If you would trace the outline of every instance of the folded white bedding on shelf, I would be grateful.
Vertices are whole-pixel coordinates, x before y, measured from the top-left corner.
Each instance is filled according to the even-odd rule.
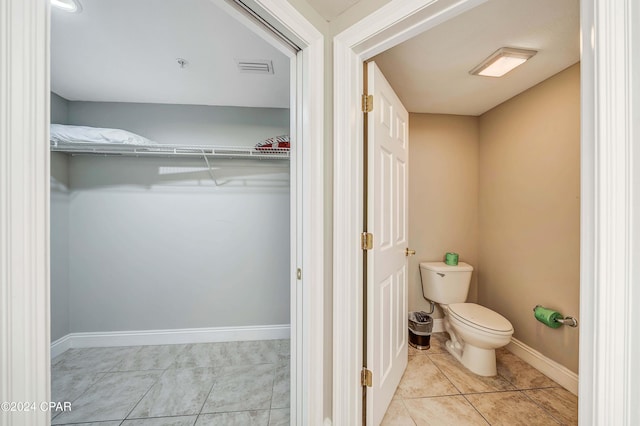
[[[140,145],[155,144],[151,140],[131,132],[119,129],[101,128],[82,126],[51,124],[50,131],[50,140],[54,143],[64,143],[83,142],[113,144],[127,144]]]
[[[207,162],[209,157],[269,159],[289,159],[289,142],[282,141],[283,137],[271,138],[271,145],[249,146],[188,145],[182,144],[160,144],[128,131],[118,129],[100,128],[51,124],[51,152],[63,152],[75,155],[79,154],[116,155],[126,155],[140,157],[144,156],[183,157],[201,157]]]

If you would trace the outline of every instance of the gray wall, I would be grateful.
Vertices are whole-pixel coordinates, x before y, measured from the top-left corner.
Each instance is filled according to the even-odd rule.
[[[69,159],[70,200],[69,205],[69,332],[79,332],[289,324],[289,164],[283,161],[216,160],[214,166],[218,186],[214,183],[201,159],[167,159],[76,156]],[[288,133],[288,110],[189,106],[69,102],[69,124],[123,128],[163,143],[251,145],[267,137]]]
[[[182,144],[251,146],[268,137],[289,133],[289,109],[263,108],[222,107],[182,105],[87,102],[69,102],[69,124],[123,129],[139,134],[159,143]]]
[[[69,321],[69,208],[70,202],[68,168],[68,156],[60,153],[51,153],[51,162],[50,235],[50,243],[51,263],[50,268],[51,288],[50,292],[51,314],[51,339],[54,341],[64,336],[70,332]]]
[[[69,333],[69,203],[69,195],[68,156],[60,153],[51,153],[51,182],[50,218],[51,234],[50,246],[51,260],[51,294],[50,298],[51,308],[51,340],[55,341]],[[68,124],[69,102],[65,99],[52,92],[51,97],[51,122],[57,124]]]
[[[68,124],[69,114],[69,101],[56,94],[51,91],[50,103],[51,124]]]

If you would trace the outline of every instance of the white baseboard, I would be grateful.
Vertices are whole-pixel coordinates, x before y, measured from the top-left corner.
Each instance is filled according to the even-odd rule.
[[[550,359],[539,352],[520,341],[514,338],[512,338],[510,343],[505,348],[556,382],[575,395],[578,395],[578,384],[579,382],[578,375],[560,364]],[[444,323],[443,319],[434,319],[433,324],[433,333],[444,332]]]
[[[51,359],[52,359],[61,354],[72,347],[72,335],[68,334],[57,340],[51,343]]]
[[[514,338],[512,338],[510,343],[505,348],[556,382],[575,395],[578,395],[579,380],[578,375],[560,364],[550,359],[539,352],[520,341]]]
[[[68,349],[73,348],[102,347],[180,344],[237,341],[285,339],[290,337],[290,325],[271,325],[267,326],[248,326],[158,330],[99,332],[71,333],[51,343],[51,358],[56,357]]]

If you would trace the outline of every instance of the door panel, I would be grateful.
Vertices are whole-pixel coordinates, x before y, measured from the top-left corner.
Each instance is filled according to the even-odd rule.
[[[406,221],[406,214],[403,214],[403,208],[406,209],[407,203],[407,165],[405,161],[397,160],[396,167],[396,177],[398,184],[398,190],[396,194],[397,199],[395,204],[396,208],[396,228],[395,232],[396,238],[396,244],[405,245],[405,247],[408,245],[407,230],[408,225]]]
[[[373,95],[374,105],[368,121],[368,200],[367,229],[374,234],[374,249],[367,252],[367,337],[367,365],[373,374],[373,386],[367,389],[367,425],[379,425],[397,387],[407,364],[407,260],[404,252],[407,244],[408,113],[376,65],[372,62],[367,65],[368,77],[368,93]]]
[[[393,223],[393,203],[388,202],[391,198],[392,192],[393,154],[382,148],[378,154],[379,162],[379,174],[380,184],[378,187],[381,193],[379,197],[378,207],[379,223],[379,238],[381,250],[386,250],[392,248],[392,237],[393,231],[392,227]]]

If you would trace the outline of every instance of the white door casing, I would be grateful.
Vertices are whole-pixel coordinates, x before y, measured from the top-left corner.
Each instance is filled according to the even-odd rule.
[[[325,280],[324,247],[325,233],[323,180],[324,176],[324,36],[286,0],[242,0],[243,4],[283,35],[302,49],[296,56],[296,69],[290,72],[297,85],[296,98],[291,100],[297,106],[295,115],[297,142],[292,148],[291,167],[297,169],[298,179],[295,187],[290,190],[296,193],[297,206],[296,211],[300,234],[292,237],[292,250],[295,239],[297,248],[297,265],[301,270],[301,279],[294,281],[291,290],[291,323],[292,346],[291,424],[321,424],[326,420],[325,385],[327,372],[324,359],[328,355],[324,345],[325,327]]]
[[[333,264],[333,423],[337,425],[351,425],[360,424],[362,420],[362,388],[360,384],[360,376],[362,365],[363,304],[362,285],[362,253],[357,238],[362,231],[363,199],[362,189],[363,169],[363,143],[361,100],[363,84],[363,62],[382,52],[472,8],[488,0],[397,0],[384,6],[338,35],[334,39],[334,76],[340,76],[334,79],[334,144],[333,169],[334,173]]]
[[[368,259],[367,292],[367,368],[373,372],[373,386],[367,389],[367,425],[379,425],[393,396],[407,365],[407,259],[405,252],[408,242],[408,113],[374,61],[367,64],[367,93],[372,96],[374,108],[368,115],[368,185],[367,228],[374,236],[373,249],[367,252]]]
[[[636,291],[640,268],[637,238],[640,221],[639,171],[640,150],[636,149],[640,88],[636,77],[640,68],[640,33],[639,27],[640,6],[636,0],[580,0],[581,12],[581,207],[581,306],[579,415],[581,424],[640,424],[640,385],[630,377],[638,377],[638,364],[633,362],[640,353],[640,327],[632,327],[640,316],[640,291]],[[362,171],[361,151],[362,135],[359,112],[363,73],[362,62],[487,0],[394,0],[334,37],[334,83],[334,329],[333,424],[358,424],[361,418],[361,388],[359,384],[359,343],[362,338],[360,293],[362,274],[361,249],[353,242],[360,231]],[[604,320],[597,312],[615,312],[615,320]]]

